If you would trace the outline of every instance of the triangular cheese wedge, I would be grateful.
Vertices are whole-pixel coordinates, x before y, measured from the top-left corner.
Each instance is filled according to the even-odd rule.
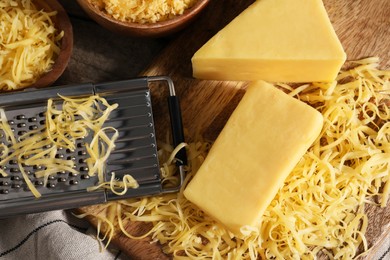
[[[227,80],[264,80],[274,82],[311,82],[315,81],[326,82],[333,81],[346,59],[346,55],[340,42],[333,28],[324,6],[321,0],[257,0],[211,39],[195,53],[192,59],[193,71],[193,76],[202,79]]]

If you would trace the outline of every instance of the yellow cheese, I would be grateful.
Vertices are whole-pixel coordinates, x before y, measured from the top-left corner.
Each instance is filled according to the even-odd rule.
[[[247,225],[256,226],[266,208],[272,200],[288,175],[320,133],[323,123],[323,117],[318,111],[304,103],[286,94],[272,85],[263,81],[256,81],[249,86],[246,93],[224,127],[199,170],[184,191],[186,198],[220,222],[233,232],[239,234],[240,228]]]
[[[333,81],[345,60],[346,55],[340,42],[334,30],[321,0],[258,0],[249,7],[199,49],[192,58],[193,76],[197,78],[219,80],[264,80],[272,82],[303,82],[322,81],[326,82]]]
[[[144,24],[145,23],[154,23],[167,20],[183,14],[185,10],[189,9],[195,4],[197,0],[174,0],[176,1],[168,0],[128,0],[124,1],[118,0],[90,0],[92,4],[93,4],[104,10],[115,19],[125,22],[132,22]]]
[[[51,69],[60,50],[60,41],[64,35],[64,31],[58,31],[53,23],[57,12],[46,12],[34,5],[36,1],[28,0],[18,0],[14,1],[6,0],[0,0],[0,90],[8,91],[22,88],[32,84],[45,73]]]

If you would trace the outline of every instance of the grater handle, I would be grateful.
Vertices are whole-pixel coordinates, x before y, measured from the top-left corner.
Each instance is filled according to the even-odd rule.
[[[173,143],[174,147],[175,147],[184,142],[184,134],[180,104],[179,100],[177,96],[169,96],[168,99],[168,103],[171,125],[171,127]],[[177,163],[178,166],[187,164],[187,157],[185,148],[182,148],[177,154],[176,158],[178,158]]]
[[[181,111],[179,99],[176,95],[175,91],[174,84],[171,78],[167,76],[154,76],[150,77],[147,77],[149,81],[166,81],[168,85],[169,91],[168,104],[170,120],[171,124],[171,129],[173,142],[174,148],[181,143],[185,142]],[[182,187],[186,174],[184,166],[187,164],[187,157],[185,148],[183,148],[177,153],[176,157],[177,161],[176,164],[179,170],[180,182],[178,186],[170,188],[163,188],[162,191],[163,194],[167,193],[171,193],[178,192]]]
[[[171,128],[173,143],[174,147],[176,147],[180,144],[185,142],[184,135],[180,105],[179,98],[171,93],[171,96],[168,97],[168,103],[170,119],[171,124]],[[176,164],[179,169],[180,180],[180,184],[176,187],[170,188],[166,188],[162,190],[162,193],[170,193],[177,192],[181,189],[184,182],[185,177],[186,173],[184,167],[187,163],[187,156],[185,147],[182,147],[177,153],[175,157],[177,159]]]
[[[174,147],[175,147],[181,143],[185,142],[181,111],[179,99],[176,95],[174,84],[171,78],[167,76],[147,76],[148,81],[166,81],[168,85],[169,92],[168,101],[169,114],[171,123],[171,127],[173,143]],[[182,176],[182,170],[183,166],[187,164],[187,157],[185,148],[182,148],[178,153],[176,158],[178,159],[177,165],[180,169]]]

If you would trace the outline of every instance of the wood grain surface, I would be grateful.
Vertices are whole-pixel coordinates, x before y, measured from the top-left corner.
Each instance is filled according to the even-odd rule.
[[[177,94],[181,99],[184,126],[188,130],[186,138],[189,142],[196,133],[201,133],[207,138],[214,140],[244,93],[247,83],[241,82],[202,81],[193,79],[190,59],[194,53],[198,49],[211,37],[253,2],[252,0],[213,0],[198,20],[175,38],[141,74],[150,76],[155,75],[168,75],[174,80],[177,90]],[[354,60],[370,56],[379,56],[381,60],[380,67],[385,68],[390,68],[390,0],[323,0],[330,19],[342,43],[347,54],[348,60]],[[389,236],[390,224],[390,206],[382,208],[368,206],[366,210],[369,217],[369,225],[367,235],[369,245],[374,249]],[[147,239],[143,241],[135,241],[117,233],[113,241],[133,259],[166,259],[158,244],[150,244]],[[154,111],[156,120],[156,128],[159,138],[165,137],[165,131],[167,124],[165,119],[166,109],[164,98],[165,92],[156,87],[152,89]],[[140,223],[126,223],[126,229],[131,232],[149,228]],[[101,205],[79,209],[82,211],[95,214],[101,210]]]

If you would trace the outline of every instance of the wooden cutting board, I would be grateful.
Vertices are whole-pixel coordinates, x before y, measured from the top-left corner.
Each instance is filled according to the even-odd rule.
[[[194,53],[198,49],[217,32],[253,2],[253,0],[212,0],[207,9],[198,20],[174,39],[170,44],[152,63],[142,74],[150,76],[155,75],[167,75],[172,78],[176,86],[177,94],[181,99],[184,126],[188,129],[187,141],[191,140],[195,133],[199,132],[209,139],[214,140],[243,95],[247,82],[202,81],[193,79],[190,59]],[[323,0],[332,23],[343,45],[349,60],[354,60],[370,56],[379,56],[381,60],[380,68],[390,68],[390,0]],[[370,246],[374,246],[373,251],[390,236],[390,205],[385,208],[368,207],[367,212],[370,222],[367,235]],[[147,239],[142,241],[135,241],[117,233],[113,242],[134,259],[166,259],[158,244],[150,244]],[[159,88],[152,88],[157,133],[162,133],[158,138],[164,138],[168,123],[165,118],[166,110],[165,97],[167,93]],[[149,226],[138,223],[126,223],[126,229],[132,232],[147,230]],[[101,211],[101,206],[80,208],[80,211],[95,214]],[[91,223],[96,224],[92,218]]]

